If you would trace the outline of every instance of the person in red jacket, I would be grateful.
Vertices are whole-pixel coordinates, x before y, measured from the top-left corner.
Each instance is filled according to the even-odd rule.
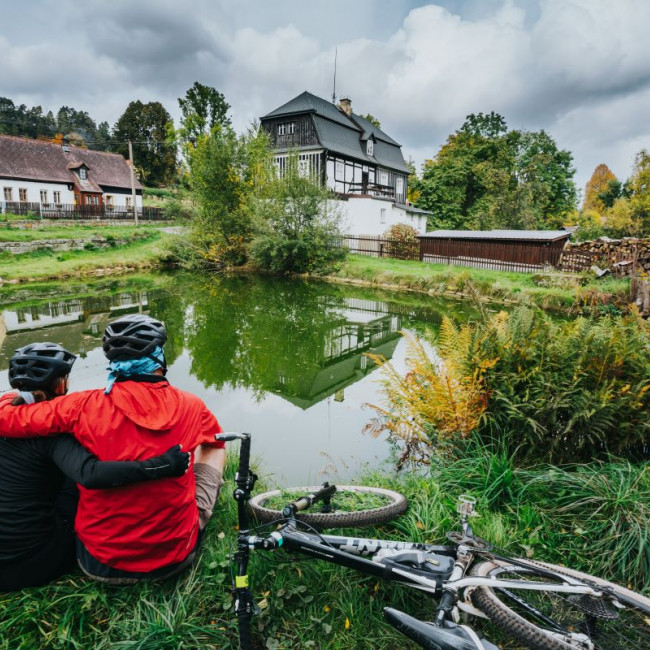
[[[126,584],[145,579],[163,579],[176,574],[193,563],[200,545],[202,528],[211,512],[220,485],[225,455],[224,445],[215,441],[215,434],[222,432],[219,422],[198,397],[171,386],[165,378],[166,366],[163,348],[167,338],[164,323],[138,313],[123,317],[109,324],[103,338],[103,350],[110,362],[106,390],[89,390],[67,395],[48,402],[25,406],[0,405],[0,435],[8,437],[35,436],[69,432],[100,460],[136,460],[160,454],[178,443],[185,450],[194,452],[194,471],[179,477],[103,490],[88,490],[81,487],[76,523],[78,561],[83,571],[91,577],[103,581]],[[196,499],[197,491],[203,512],[200,520]]]

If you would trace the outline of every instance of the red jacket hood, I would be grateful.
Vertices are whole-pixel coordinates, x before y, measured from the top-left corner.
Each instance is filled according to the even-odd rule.
[[[178,421],[181,413],[179,392],[175,390],[165,381],[153,383],[127,381],[115,383],[106,398],[111,400],[116,408],[128,419],[138,426],[155,431],[166,431],[172,428]]]

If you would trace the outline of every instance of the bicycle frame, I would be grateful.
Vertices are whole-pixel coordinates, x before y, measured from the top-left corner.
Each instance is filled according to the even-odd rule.
[[[395,610],[385,610],[388,620],[399,630],[425,647],[451,649],[468,645],[454,645],[454,639],[471,641],[477,650],[491,650],[497,648],[465,626],[457,626],[453,621],[455,607],[476,616],[486,616],[472,605],[469,595],[471,588],[482,586],[512,590],[522,589],[599,596],[601,592],[579,580],[562,576],[566,584],[540,583],[467,576],[466,572],[476,557],[486,552],[473,547],[474,537],[467,519],[473,514],[473,500],[459,507],[463,530],[461,542],[456,546],[442,546],[423,543],[328,535],[298,530],[296,520],[292,517],[277,522],[285,522],[279,529],[265,536],[251,534],[246,504],[258,478],[249,467],[251,434],[227,433],[215,437],[222,441],[241,440],[238,471],[235,478],[236,488],[233,495],[238,504],[239,531],[234,559],[236,570],[233,592],[236,613],[239,624],[241,649],[247,650],[251,647],[249,626],[256,607],[249,586],[247,570],[251,550],[271,550],[282,548],[345,567],[388,581],[395,581],[441,597],[433,623],[424,623]],[[438,565],[446,563],[446,567],[428,571],[391,561],[391,553],[425,553]],[[492,556],[532,570],[538,575],[557,576],[553,573],[519,560]],[[434,638],[431,628],[416,629],[416,623],[420,627],[433,625],[450,638]],[[366,557],[387,551],[387,555],[381,562]],[[459,598],[464,590],[465,598]],[[453,631],[462,627],[464,631]]]

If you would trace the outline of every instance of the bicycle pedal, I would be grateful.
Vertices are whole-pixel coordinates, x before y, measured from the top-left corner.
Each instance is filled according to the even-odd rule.
[[[567,598],[574,607],[595,618],[603,620],[615,620],[619,618],[619,614],[611,608],[603,598],[598,598],[586,594],[582,595],[572,595]]]

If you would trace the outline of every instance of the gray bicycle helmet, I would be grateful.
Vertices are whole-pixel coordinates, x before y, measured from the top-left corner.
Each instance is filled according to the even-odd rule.
[[[162,322],[151,317],[141,314],[132,314],[120,318],[108,324],[104,334],[102,343],[105,356],[111,361],[118,360],[123,361],[152,355],[156,347],[164,345],[167,339],[165,327]]]
[[[29,391],[41,389],[48,389],[55,378],[68,376],[77,357],[57,343],[47,342],[41,342],[28,345],[16,350],[9,362],[9,383],[12,388]]]

